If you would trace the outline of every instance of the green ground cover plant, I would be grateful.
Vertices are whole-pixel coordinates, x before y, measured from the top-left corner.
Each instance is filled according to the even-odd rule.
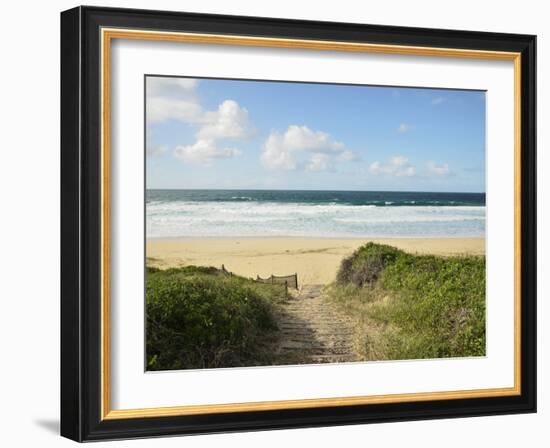
[[[368,242],[341,263],[336,282],[328,288],[329,297],[357,320],[358,328],[356,345],[362,360],[389,360],[481,356],[485,355],[485,256],[439,256],[410,254],[390,246]]]
[[[264,365],[270,363],[269,340],[277,329],[273,314],[273,306],[285,299],[284,286],[265,285],[237,276],[227,276],[215,268],[188,266],[164,270],[148,267],[146,274],[146,354],[148,370],[166,370]]]

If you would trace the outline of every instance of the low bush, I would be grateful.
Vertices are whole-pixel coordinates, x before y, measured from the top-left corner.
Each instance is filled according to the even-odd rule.
[[[330,289],[330,296],[362,324],[362,357],[366,359],[406,359],[479,356],[485,355],[485,256],[461,256],[449,257],[409,254],[389,246],[369,243],[358,250],[342,263],[337,281]]]
[[[270,353],[263,349],[267,337],[277,329],[272,314],[272,304],[284,298],[284,288],[270,285],[264,285],[236,276],[227,277],[214,268],[189,266],[182,268],[162,270],[148,267],[146,278],[146,349],[148,370],[168,370],[198,368],[209,368],[264,364]]]
[[[399,256],[405,253],[389,245],[377,244],[370,242],[353,252],[354,254],[343,260],[337,275],[337,281],[342,284],[351,283],[359,287],[366,285],[372,286],[386,266],[394,261]]]

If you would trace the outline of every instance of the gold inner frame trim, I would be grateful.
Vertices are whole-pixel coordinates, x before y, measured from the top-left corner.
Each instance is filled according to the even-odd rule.
[[[128,29],[101,28],[101,223],[101,364],[101,420],[194,415],[221,413],[295,409],[374,404],[511,396],[521,394],[521,197],[521,53],[447,48],[294,39],[271,38],[191,33],[163,32]],[[514,387],[414,393],[254,402],[127,409],[111,409],[110,368],[110,158],[111,151],[110,138],[110,52],[112,39],[121,39],[262,47],[390,54],[418,56],[447,57],[514,61],[514,67],[514,282]]]

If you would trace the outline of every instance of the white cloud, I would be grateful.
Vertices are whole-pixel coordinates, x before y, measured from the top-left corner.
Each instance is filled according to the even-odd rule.
[[[293,170],[297,168],[297,163],[291,152],[290,148],[284,144],[284,136],[276,132],[272,132],[269,136],[264,144],[264,146],[261,157],[261,161],[266,168],[277,170]]]
[[[321,171],[326,171],[332,168],[330,159],[329,155],[322,153],[315,153],[310,159],[306,166],[306,170],[314,172]]]
[[[348,161],[356,161],[360,160],[360,156],[356,152],[349,150],[343,150],[338,156],[338,160],[347,162]]]
[[[205,111],[201,104],[196,90],[198,83],[197,79],[183,78],[147,77],[147,123],[151,124],[171,120],[177,120],[196,127],[196,139],[194,143],[186,145],[180,145],[175,148],[174,155],[184,162],[210,165],[214,159],[232,158],[241,154],[240,150],[225,147],[220,142],[227,140],[242,140],[249,137],[252,133],[252,129],[249,123],[248,111],[240,106],[236,101],[228,99],[219,104],[218,109],[211,111]],[[148,145],[147,154],[151,156],[160,154],[158,150]]]
[[[445,97],[437,97],[431,100],[431,102],[432,105],[438,105],[443,103],[447,100],[446,99]]]
[[[174,151],[175,156],[186,163],[202,164],[207,166],[211,164],[214,159],[224,159],[236,157],[242,154],[240,150],[232,148],[220,148],[219,141],[230,140],[242,140],[248,138],[252,132],[248,117],[248,113],[245,108],[241,108],[237,102],[232,100],[226,100],[219,105],[217,110],[207,112],[203,115],[202,124],[196,134],[196,143],[189,145],[178,145]]]
[[[175,156],[186,163],[198,164],[207,166],[211,164],[214,159],[225,159],[232,158],[241,154],[240,150],[232,148],[218,148],[214,140],[200,139],[191,145],[187,145],[177,146],[174,151]]]
[[[409,161],[406,157],[400,156],[394,156],[387,163],[383,163],[379,161],[375,161],[370,165],[369,169],[372,174],[379,175],[388,175],[400,177],[410,177],[416,175],[416,168]]]
[[[200,121],[202,112],[200,105],[187,100],[178,100],[160,97],[150,97],[147,102],[147,119],[148,123],[157,123],[172,119],[189,123],[192,123]]]
[[[401,123],[398,128],[397,131],[400,133],[404,133],[409,131],[413,129],[414,127],[415,126],[405,123]]]
[[[353,151],[346,149],[343,143],[335,140],[327,133],[310,129],[306,126],[290,125],[284,133],[273,131],[265,141],[261,157],[261,161],[266,168],[274,170],[294,170],[301,166],[298,160],[299,154],[312,154],[307,159],[305,166],[306,170],[313,171],[322,171],[331,169],[334,160],[345,161],[357,160],[358,156]]]
[[[427,163],[429,173],[440,176],[444,176],[449,174],[450,172],[449,165],[446,163],[438,164],[432,161],[431,161]]]
[[[284,144],[292,150],[301,150],[322,153],[340,152],[344,150],[344,144],[340,142],[333,140],[329,134],[321,131],[313,131],[306,126],[290,125],[284,135]]]
[[[193,78],[165,77],[147,77],[147,91],[148,95],[157,96],[172,96],[179,91],[180,95],[182,91],[194,91],[198,84],[197,79]]]
[[[149,123],[154,123],[169,120],[177,120],[189,124],[201,126],[197,133],[197,139],[208,139],[217,140],[229,138],[234,139],[245,138],[252,134],[248,119],[248,111],[240,106],[236,101],[228,99],[224,101],[213,111],[204,111],[201,105],[196,90],[198,83],[196,79],[182,78],[172,78],[150,77],[147,81],[147,119]]]
[[[217,111],[210,111],[205,113],[203,119],[204,123],[197,133],[197,139],[240,139],[247,138],[252,132],[249,123],[248,116],[248,112],[245,108],[241,108],[237,102],[233,100],[226,100],[218,106]]]
[[[172,119],[189,123],[193,123],[201,121],[203,113],[196,91],[196,87],[198,83],[196,79],[180,78],[148,77],[147,82],[146,115],[148,123],[153,123],[160,122]]]

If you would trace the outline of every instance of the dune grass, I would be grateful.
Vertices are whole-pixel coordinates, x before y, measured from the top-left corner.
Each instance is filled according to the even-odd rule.
[[[271,354],[268,348],[269,339],[277,328],[272,314],[273,306],[285,299],[284,286],[265,285],[237,276],[226,276],[215,268],[189,266],[164,270],[148,267],[146,277],[146,353],[148,370],[165,370],[265,365],[271,362]]]
[[[479,356],[485,355],[485,256],[455,256],[449,257],[409,254],[390,246],[368,243],[342,262],[336,282],[328,288],[329,297],[358,322],[357,344],[362,360],[388,360]]]

